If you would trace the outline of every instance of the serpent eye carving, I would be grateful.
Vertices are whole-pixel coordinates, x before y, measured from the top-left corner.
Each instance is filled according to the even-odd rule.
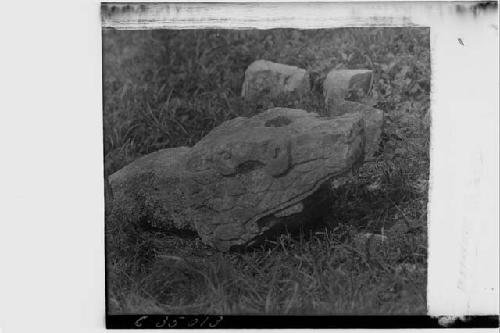
[[[217,150],[214,155],[213,160],[214,166],[217,171],[223,175],[226,176],[232,175],[236,173],[236,166],[233,160],[231,152],[226,148],[222,148],[224,149]]]

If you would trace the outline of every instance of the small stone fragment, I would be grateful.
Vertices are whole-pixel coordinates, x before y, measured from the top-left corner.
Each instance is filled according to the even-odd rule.
[[[352,70],[348,69],[336,70],[334,69],[329,72],[323,84],[323,91],[325,99],[325,104],[328,110],[333,106],[340,104],[345,100],[360,101],[370,93],[373,85],[373,70],[361,69]]]
[[[281,94],[288,94],[292,93],[300,96],[310,92],[310,86],[309,75],[305,70],[295,66],[291,66],[264,60],[257,60],[248,67],[245,73],[245,78],[242,89],[242,97],[249,99],[253,99],[261,97],[267,97],[274,98]]]
[[[355,236],[354,242],[355,246],[361,251],[365,253],[366,255],[371,256],[375,256],[383,249],[384,245],[388,243],[388,239],[385,235],[369,233],[362,233]]]

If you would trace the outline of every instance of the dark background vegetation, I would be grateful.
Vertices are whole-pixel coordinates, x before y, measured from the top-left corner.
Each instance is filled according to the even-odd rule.
[[[319,227],[294,234],[287,233],[255,249],[236,253],[218,253],[206,247],[194,235],[171,235],[153,230],[133,230],[108,216],[106,223],[108,309],[110,313],[172,313],[375,314],[426,314],[427,209],[429,168],[430,53],[428,28],[348,28],[330,30],[209,30],[103,31],[104,155],[106,177],[140,156],[163,148],[193,145],[217,125],[236,116],[250,116],[272,106],[296,107],[324,114],[321,82],[331,68],[373,68],[375,76],[372,105],[384,111],[386,121],[380,150],[375,159],[365,163],[351,181],[336,192],[331,213]],[[300,99],[262,100],[248,103],[240,97],[245,68],[257,58],[298,66],[311,72],[312,93]],[[387,239],[381,243],[359,237],[365,233],[383,234]]]

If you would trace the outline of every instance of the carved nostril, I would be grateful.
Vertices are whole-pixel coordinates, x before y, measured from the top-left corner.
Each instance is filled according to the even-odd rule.
[[[278,157],[280,152],[280,148],[278,146],[276,149],[275,147],[274,154],[274,158],[277,158]]]

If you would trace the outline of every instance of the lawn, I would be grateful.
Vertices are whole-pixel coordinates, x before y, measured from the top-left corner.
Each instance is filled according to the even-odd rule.
[[[384,133],[378,154],[360,168],[347,184],[336,190],[331,206],[332,213],[320,224],[284,234],[257,247],[238,252],[220,253],[204,245],[196,235],[189,233],[170,233],[152,228],[125,225],[112,213],[107,201],[106,235],[108,313],[113,314],[161,313],[171,314],[426,314],[427,239],[427,211],[429,168],[430,49],[428,28],[348,28],[328,30],[205,30],[103,31],[104,157],[106,177],[142,155],[164,148],[193,145],[212,129],[226,120],[239,116],[250,116],[273,106],[294,107],[325,114],[321,83],[331,68],[373,69],[375,75],[372,104],[385,112]],[[240,97],[245,68],[257,58],[298,66],[311,72],[312,93],[300,99],[245,101]],[[363,237],[367,233],[384,235],[385,241]]]

